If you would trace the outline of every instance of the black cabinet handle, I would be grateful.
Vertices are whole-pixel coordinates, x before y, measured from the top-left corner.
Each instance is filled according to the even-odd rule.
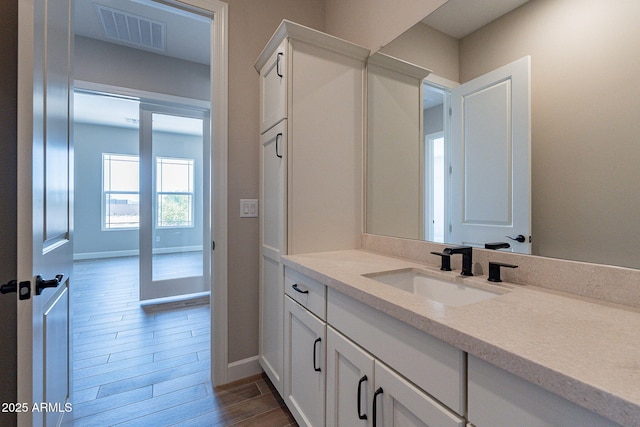
[[[359,381],[358,383],[357,396],[357,408],[358,418],[361,420],[367,420],[367,414],[362,414],[361,406],[361,402],[362,396],[361,397],[362,388],[362,384],[367,381],[369,380],[365,374]]]
[[[278,133],[276,136],[275,147],[276,155],[278,158],[282,158],[283,157],[280,153],[279,142],[280,144],[280,139],[283,135],[282,133]]]
[[[321,342],[321,338],[317,338],[314,342],[313,349],[313,361],[314,371],[319,372],[321,372],[321,368],[319,367],[317,367],[317,344]]]
[[[310,292],[307,290],[303,290],[298,287],[298,284],[293,284],[292,287],[296,292],[303,294],[307,294]]]
[[[373,398],[373,427],[376,427],[377,421],[377,396],[383,393],[383,391],[382,387],[379,387],[375,392]]]
[[[281,78],[283,77],[283,75],[280,70],[280,59],[284,54],[281,52],[280,51],[277,55],[277,59],[276,70],[277,75]]]

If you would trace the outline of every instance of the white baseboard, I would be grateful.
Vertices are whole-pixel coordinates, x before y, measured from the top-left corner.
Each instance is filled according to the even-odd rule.
[[[247,358],[238,361],[229,363],[227,367],[227,375],[226,382],[229,383],[262,373],[263,371],[259,363],[259,356],[255,356]]]
[[[112,251],[98,252],[76,253],[73,255],[74,260],[99,259],[121,257],[136,256],[140,255],[138,250],[122,250],[120,251]]]
[[[75,260],[98,259],[134,256],[139,256],[139,250],[134,249],[132,250],[109,251],[99,252],[75,253],[73,257]],[[185,252],[202,251],[202,246],[188,246],[184,247],[153,248],[153,254],[164,254]]]

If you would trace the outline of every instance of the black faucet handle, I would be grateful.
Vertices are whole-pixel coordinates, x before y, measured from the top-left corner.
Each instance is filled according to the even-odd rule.
[[[500,249],[506,249],[511,247],[511,245],[507,242],[493,242],[491,243],[485,243],[485,249],[495,250]]]
[[[451,271],[450,260],[450,255],[442,252],[432,252],[430,253],[441,257],[441,266],[440,270],[445,271]]]
[[[448,247],[444,249],[443,253],[451,255],[456,254],[461,254],[467,252],[467,253],[472,251],[472,247],[470,246],[462,245],[460,246]]]
[[[495,282],[502,282],[500,275],[500,267],[511,268],[516,268],[519,266],[510,264],[497,262],[489,262],[489,274],[488,281]]]

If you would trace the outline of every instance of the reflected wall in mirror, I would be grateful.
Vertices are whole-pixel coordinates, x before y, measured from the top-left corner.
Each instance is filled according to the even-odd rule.
[[[640,2],[629,0],[606,2],[599,0],[531,0],[480,28],[450,35],[437,22],[428,24],[422,21],[385,47],[382,52],[431,70],[432,74],[427,78],[451,86],[465,82],[525,56],[531,56],[531,216],[532,254],[544,256],[640,268],[640,131],[640,29]],[[392,230],[376,231],[369,219],[378,215],[369,203],[370,180],[376,179],[379,166],[368,159],[367,180],[367,233],[425,238],[424,222],[413,236],[397,234]],[[404,180],[424,185],[424,164],[416,177],[408,178],[409,169],[404,164],[394,165],[391,156],[387,162],[379,161],[388,177],[403,176]],[[466,4],[453,14],[464,21],[463,10],[479,16],[473,9],[474,0],[463,0]],[[416,199],[423,221],[423,191],[419,189]],[[368,142],[380,131],[378,123],[368,129]],[[394,194],[376,194],[379,205]],[[459,5],[462,0],[449,0],[443,7]],[[423,149],[419,148],[417,161],[422,162]],[[404,222],[404,216],[396,216],[395,222]],[[441,8],[432,16],[445,15]],[[385,138],[393,144],[400,138]],[[423,139],[423,128],[415,143]]]

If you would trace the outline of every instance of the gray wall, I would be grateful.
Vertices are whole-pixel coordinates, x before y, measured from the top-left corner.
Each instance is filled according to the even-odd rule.
[[[254,218],[239,218],[239,198],[259,198],[259,77],[252,65],[282,20],[287,19],[320,30],[324,30],[324,0],[271,0],[267,2],[252,0],[229,0],[229,89],[228,220],[228,320],[229,328],[228,357],[229,363],[258,355],[258,271],[259,261],[258,238],[258,220]]]
[[[102,170],[102,153],[123,154],[138,154],[139,137],[137,129],[131,129],[78,123],[74,125],[75,139],[75,216],[74,253],[77,258],[91,258],[97,255],[108,256],[108,252],[134,251],[139,249],[139,234],[137,229],[121,230],[102,230],[101,206]],[[167,248],[202,245],[202,154],[201,137],[166,133],[154,133],[155,154],[160,156],[195,159],[196,186],[195,191],[199,196],[195,199],[194,212],[195,226],[190,228],[157,229],[154,236],[160,237],[153,245],[157,248]]]
[[[0,285],[17,277],[17,236],[15,232],[17,224],[16,210],[17,206],[17,190],[16,186],[17,172],[17,21],[17,10],[18,0],[3,0],[0,4],[0,56],[2,63],[0,70],[0,198],[3,202],[3,207],[0,211],[0,230],[2,234],[2,245],[0,245]],[[17,348],[16,319],[17,313],[16,294],[0,295],[0,402],[17,402],[16,360]],[[5,426],[16,425],[16,414],[0,412],[0,425]]]
[[[209,100],[209,66],[178,59],[82,37],[75,36],[74,78],[78,80],[93,82],[128,88],[133,88],[146,91],[203,100]]]

